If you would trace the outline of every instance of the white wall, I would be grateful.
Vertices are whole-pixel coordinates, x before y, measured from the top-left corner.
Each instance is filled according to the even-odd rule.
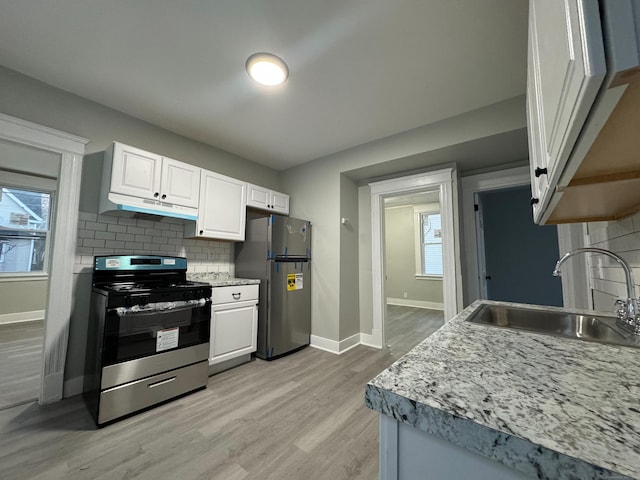
[[[596,222],[586,223],[588,233],[586,245],[599,248],[603,248],[617,253],[631,265],[636,285],[636,296],[638,291],[638,279],[640,279],[640,212],[619,221]],[[614,311],[614,301],[618,298],[627,298],[625,277],[623,269],[617,265],[615,261],[604,255],[590,255],[590,280],[593,290],[594,309],[606,312]]]

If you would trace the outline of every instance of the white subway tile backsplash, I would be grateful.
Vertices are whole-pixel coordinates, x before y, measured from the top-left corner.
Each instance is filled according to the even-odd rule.
[[[78,228],[78,243],[74,271],[93,266],[93,255],[134,254],[153,254],[182,256],[188,258],[188,271],[201,273],[216,272],[232,274],[234,269],[231,261],[232,243],[212,240],[204,240],[184,239],[184,220],[166,218],[159,222],[107,215],[98,215],[94,213],[80,212]]]
[[[592,222],[588,224],[588,246],[606,249],[618,254],[631,265],[636,285],[636,296],[638,289],[638,282],[640,278],[640,212],[618,221],[598,222]],[[626,298],[627,293],[626,282],[623,269],[619,267],[615,261],[603,255],[592,255],[590,259],[590,267],[591,283],[593,287],[594,309],[609,312],[612,308],[612,298]]]
[[[126,233],[128,228],[124,225],[116,224],[117,223],[112,223],[107,225],[107,230],[108,232],[121,233]]]
[[[85,224],[85,229],[89,230],[100,231],[106,231],[107,227],[107,223],[102,223],[86,221]]]
[[[135,226],[128,226],[127,229],[127,233],[131,234],[142,235],[144,234],[145,230],[144,228]]]
[[[115,240],[117,235],[113,232],[104,232],[98,231],[96,232],[95,233],[95,237],[96,239],[109,240]]]

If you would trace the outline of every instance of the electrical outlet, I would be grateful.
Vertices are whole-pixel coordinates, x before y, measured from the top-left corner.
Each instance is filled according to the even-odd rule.
[[[215,252],[213,251],[208,251],[207,253],[208,257],[206,257],[210,260],[214,260],[215,258]]]
[[[408,298],[408,294],[407,292],[403,292],[403,296],[406,300]]]

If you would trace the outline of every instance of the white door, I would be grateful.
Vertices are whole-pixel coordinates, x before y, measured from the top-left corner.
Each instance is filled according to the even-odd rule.
[[[118,193],[142,198],[159,199],[162,173],[162,157],[158,155],[133,147],[118,143],[114,146],[111,185],[111,191]]]
[[[165,157],[164,156],[162,166],[162,177],[160,192],[161,194],[160,199],[163,201],[189,207],[197,208],[200,188],[200,175],[201,169],[198,167]]]

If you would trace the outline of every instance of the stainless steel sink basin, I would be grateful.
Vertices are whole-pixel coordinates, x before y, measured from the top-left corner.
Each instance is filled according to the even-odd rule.
[[[597,316],[589,316],[564,312],[548,311],[515,307],[485,304],[475,311],[466,321],[474,323],[505,328],[515,329],[556,336],[572,338],[602,343],[640,348],[640,337],[625,331],[623,327],[617,324],[615,317]]]

